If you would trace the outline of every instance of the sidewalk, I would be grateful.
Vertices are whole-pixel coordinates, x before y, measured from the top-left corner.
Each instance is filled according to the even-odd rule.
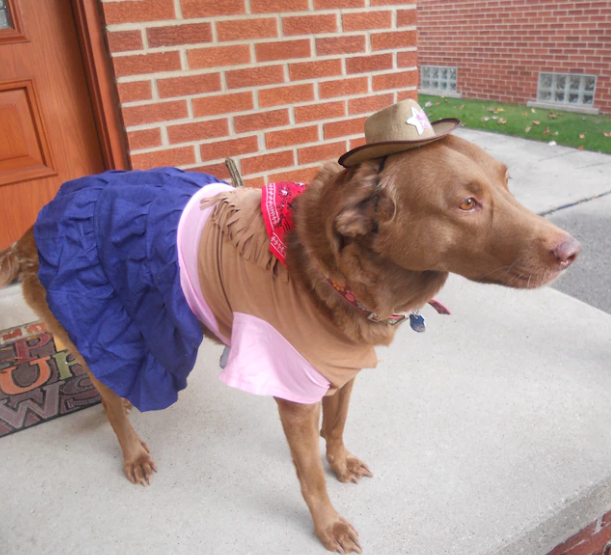
[[[336,507],[358,529],[365,554],[376,555],[542,555],[611,508],[611,340],[611,315],[550,288],[525,292],[475,284],[454,276],[439,297],[454,313],[446,318],[427,310],[428,331],[422,336],[402,327],[392,347],[378,351],[382,362],[377,370],[364,371],[357,380],[346,432],[347,447],[371,466],[375,477],[357,484],[341,484],[327,471],[329,493]],[[159,470],[150,488],[133,487],[123,476],[119,447],[100,406],[0,439],[0,551],[5,555],[79,553],[96,555],[241,554],[322,554],[326,552],[313,533],[310,517],[303,501],[273,401],[232,390],[217,380],[220,349],[205,341],[188,387],[177,404],[162,413],[132,414],[133,424],[150,446]],[[459,132],[510,165],[512,191],[530,208],[540,213],[611,190],[611,157],[464,129]],[[0,328],[21,309],[14,289],[0,293]]]

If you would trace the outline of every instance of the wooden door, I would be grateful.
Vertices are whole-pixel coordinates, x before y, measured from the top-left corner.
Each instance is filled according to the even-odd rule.
[[[53,198],[62,183],[73,178],[103,171],[104,165],[99,142],[70,0],[0,0],[0,249],[5,248],[15,241],[33,224],[40,209]]]

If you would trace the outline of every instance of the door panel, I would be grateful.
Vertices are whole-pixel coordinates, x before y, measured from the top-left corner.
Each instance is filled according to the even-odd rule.
[[[84,175],[101,172],[104,168],[82,61],[70,0],[4,0],[9,12],[8,23],[19,20],[21,39],[8,40],[8,35],[3,38],[4,29],[0,29],[0,250],[19,238],[34,222],[41,207],[51,200],[63,182]]]

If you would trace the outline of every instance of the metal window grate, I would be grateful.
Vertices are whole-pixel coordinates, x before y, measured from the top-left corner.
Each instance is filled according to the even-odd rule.
[[[537,101],[562,105],[573,106],[592,107],[595,93],[596,81],[596,76],[591,75],[550,73],[540,73],[539,78],[537,96]]]
[[[421,89],[429,91],[436,91],[442,93],[457,93],[457,67],[429,66],[421,66]]]
[[[10,16],[6,2],[6,0],[0,0],[0,29],[12,28],[12,24]]]

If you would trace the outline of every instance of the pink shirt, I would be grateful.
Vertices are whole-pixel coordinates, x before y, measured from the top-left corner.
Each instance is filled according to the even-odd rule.
[[[187,302],[197,318],[224,343],[231,347],[227,363],[220,376],[221,380],[228,385],[253,394],[277,397],[304,404],[311,404],[320,401],[330,388],[330,382],[321,374],[270,324],[264,320],[248,314],[234,313],[231,337],[227,339],[220,334],[214,315],[203,296],[199,282],[198,265],[198,251],[201,234],[214,206],[200,210],[201,201],[234,188],[225,184],[212,184],[203,188],[192,197],[183,211],[177,233],[177,243],[181,283]]]

